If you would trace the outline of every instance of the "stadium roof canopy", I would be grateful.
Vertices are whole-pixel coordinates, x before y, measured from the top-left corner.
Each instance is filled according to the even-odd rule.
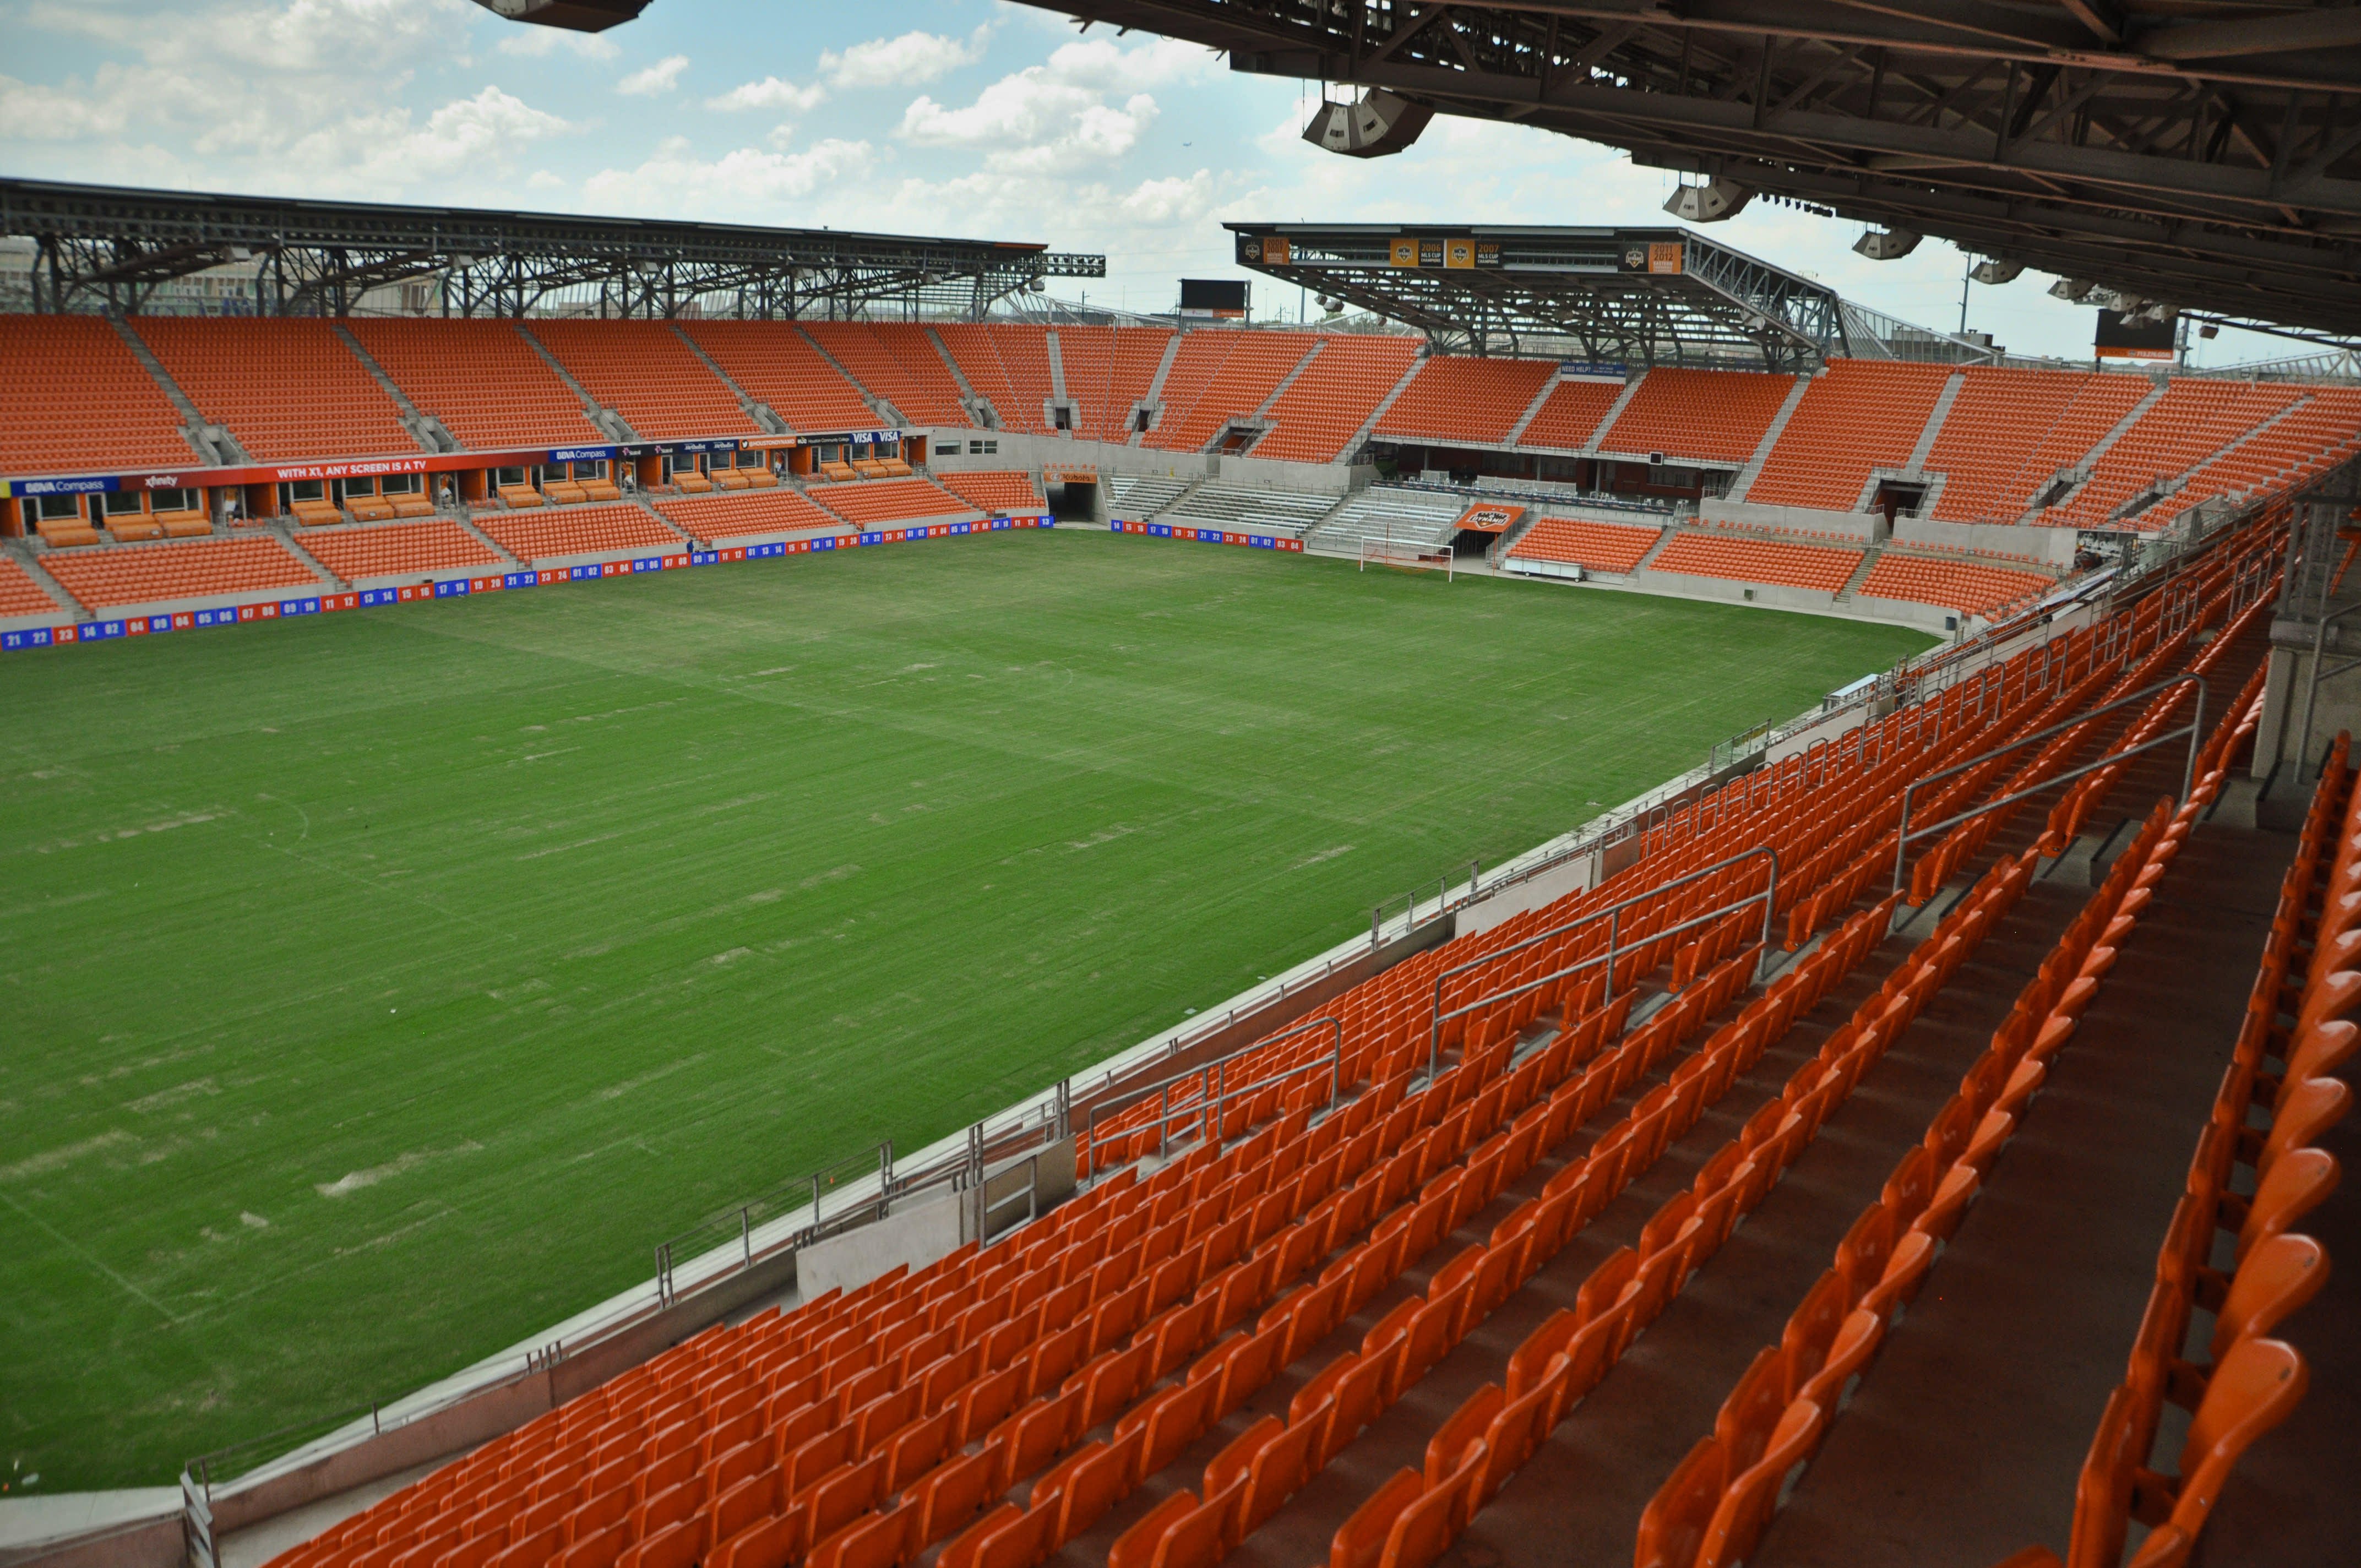
[[[1241,266],[1423,330],[1443,347],[1639,365],[1745,365],[1779,369],[1812,365],[1829,356],[1960,360],[1990,358],[1993,351],[1849,305],[1828,288],[1685,229],[1231,223]]]
[[[1432,111],[1535,126],[1626,149],[1638,161],[1825,206],[1843,217],[1947,238],[1980,253],[2160,303],[2205,305],[2235,317],[2361,334],[2361,6],[2261,0],[1523,0],[1513,6],[1367,0],[1026,0],[1081,18],[1183,38],[1224,49],[1237,71],[1386,90]]]
[[[155,283],[233,262],[259,262],[257,299],[269,314],[343,314],[368,290],[414,278],[440,276],[447,314],[519,316],[555,291],[591,294],[605,315],[664,317],[721,294],[735,315],[841,315],[870,301],[982,316],[994,301],[1048,277],[1104,277],[1104,256],[1051,254],[1041,245],[844,232],[222,195],[0,179],[0,233],[35,242],[34,308],[49,312],[105,307],[135,313]]]

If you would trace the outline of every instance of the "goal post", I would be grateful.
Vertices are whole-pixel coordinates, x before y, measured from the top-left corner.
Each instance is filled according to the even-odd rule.
[[[1365,572],[1371,564],[1410,570],[1443,570],[1448,582],[1454,578],[1454,548],[1450,543],[1437,543],[1365,536],[1360,542],[1359,566]]]

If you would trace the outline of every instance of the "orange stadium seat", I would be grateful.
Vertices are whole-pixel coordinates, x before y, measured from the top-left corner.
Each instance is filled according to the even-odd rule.
[[[1651,565],[1653,570],[1834,592],[1840,588],[1859,566],[1866,552],[1833,549],[1749,539],[1728,539],[1686,532],[1674,539]]]
[[[302,539],[302,548],[345,582],[460,568],[504,568],[510,564],[457,523],[445,520],[430,521],[307,532]]]
[[[925,326],[907,323],[805,322],[798,328],[862,387],[887,400],[906,420],[923,424],[963,429],[972,422],[962,406],[959,387]]]
[[[1501,442],[1556,370],[1548,361],[1434,356],[1426,360],[1378,423],[1376,433],[1398,438]]]
[[[75,599],[92,609],[273,589],[318,590],[324,587],[314,573],[272,537],[247,537],[112,547],[46,556],[42,565]]]
[[[0,555],[0,619],[62,613],[60,608],[26,572],[15,560]]]
[[[1931,515],[1941,521],[2015,522],[2059,470],[2074,466],[2150,389],[2146,378],[2123,374],[2055,371],[1978,366],[1964,368],[1962,388],[1949,411],[1925,466],[1947,477]]]
[[[1984,614],[2050,589],[2055,580],[2037,574],[2007,570],[1971,563],[1948,562],[1887,553],[1872,567],[1858,591],[1861,595],[1938,605],[1966,613]]]
[[[1751,502],[1850,512],[1861,502],[1872,467],[1900,467],[1907,461],[1951,372],[1948,366],[1837,358],[1810,384],[1744,499]]]
[[[955,517],[976,510],[966,501],[925,478],[906,478],[813,485],[806,491],[813,501],[861,527],[928,518]]]
[[[774,410],[796,431],[830,433],[865,431],[882,422],[862,396],[859,389],[822,356],[791,322],[692,320],[676,324],[750,396]]]
[[[529,562],[578,554],[642,549],[678,550],[684,547],[679,537],[642,508],[626,503],[531,511],[487,513],[476,520],[477,526],[510,554]]]
[[[1046,433],[1051,429],[1044,411],[1054,392],[1049,359],[1047,327],[1023,323],[943,323],[934,329],[970,385],[999,412],[1005,428],[1034,433]]]
[[[702,543],[813,529],[838,530],[842,521],[793,489],[776,489],[757,493],[687,498],[664,498],[653,503],[666,520]]]
[[[2158,481],[2177,478],[2228,447],[2302,396],[2302,389],[2290,385],[2187,378],[2172,379],[2164,394],[2095,461],[2090,479],[2059,505],[2043,511],[2036,521],[2049,526],[2099,527],[2108,523],[2115,510]]]
[[[940,486],[977,510],[995,515],[1039,514],[1047,510],[1047,504],[1029,473],[1019,471],[969,471],[940,472],[934,477]]]
[[[1367,422],[1377,408],[1410,371],[1415,360],[1417,341],[1404,336],[1343,334],[1322,335],[1319,348],[1292,383],[1273,400],[1268,416],[1275,427],[1251,448],[1254,456],[1313,463],[1334,462],[1345,455],[1344,444]]]
[[[1131,433],[1131,411],[1148,393],[1173,333],[1159,327],[1065,325],[1057,329],[1067,396],[1076,406],[1075,437],[1114,443],[1126,443]]]
[[[1800,1466],[1835,1462],[1822,1440],[1892,1338],[1978,1191],[2025,1176],[1995,1162],[2132,925],[2225,775],[2268,651],[2268,598],[2227,620],[2237,555],[2277,520],[2193,564],[2199,603],[2178,629],[2145,607],[2018,651],[1806,754],[1789,755],[1664,809],[1613,879],[1416,954],[1330,998],[1335,1035],[1277,1036],[1093,1117],[1077,1146],[1077,1192],[989,1242],[702,1332],[409,1485],[274,1560],[274,1567],[547,1558],[555,1528],[566,1563],[1034,1568],[1061,1553],[1126,1568],[1212,1568],[1232,1553],[1327,1555],[1332,1568],[1422,1568],[1517,1507],[1562,1532],[1565,1443],[1547,1442],[1557,1424],[1696,1420],[1702,1436],[1636,1519],[1642,1565],[1752,1560]],[[2148,812],[2098,888],[2036,882],[2039,846],[1968,864],[1968,827],[1919,859],[1962,893],[1897,934],[1902,894],[1885,894],[1903,786],[2021,740],[2161,672],[2212,673],[2235,652],[2243,689],[2200,753],[2201,799]],[[2300,1373],[2258,1377],[2253,1346],[2301,1297],[2283,1277],[2299,1245],[2264,1236],[2181,1461],[2145,1514],[2188,1534],[2219,1518],[2222,1477],[2301,1393]],[[1914,1112],[1894,1171],[1846,1175],[1866,1136],[1857,1101],[1931,1106],[1949,1090],[1914,1020],[1992,971],[1967,967],[1989,933],[2048,955],[1973,1069],[1917,1135]],[[2321,1126],[2329,1091],[2300,1084],[2272,1140],[2221,1136],[2250,1120],[2240,1097],[2204,1146],[2286,1170],[2333,1159],[2287,1143]],[[1775,1202],[1783,1235],[1808,1222],[1833,1267],[1766,1289],[1761,1228],[1722,1257],[1742,1219]],[[1728,900],[1773,890],[1763,861],[1733,866],[1739,850],[1775,852],[1789,964],[1758,985],[1762,916]],[[1772,1339],[1724,1385],[1684,1359],[1699,1332]],[[2291,1223],[2302,1210],[2257,1193],[2205,1208],[2224,1228]],[[1942,1404],[1883,1416],[1880,1442],[1954,1419]],[[2334,1049],[2288,1047],[2288,1078],[2323,1073]],[[1620,1373],[1625,1349],[1678,1313],[1643,1367]],[[2254,1089],[2276,1014],[2252,1009]],[[2293,883],[2289,952],[2320,888]],[[1987,770],[1963,787],[1994,800],[2015,781]],[[2014,1353],[1955,1341],[1945,1358]],[[1620,931],[1606,996],[1609,911]],[[1663,1003],[1633,1023],[1638,986]]]
[[[2190,476],[2187,484],[2154,508],[2133,516],[2133,526],[2161,525],[2190,507],[2220,496],[2250,497],[2302,482],[2361,450],[2361,394],[2347,389],[2312,388],[2301,406]]]
[[[467,449],[490,451],[604,444],[608,439],[586,416],[581,400],[511,321],[354,318],[347,323],[364,347],[420,411],[435,417]]]
[[[1310,334],[1208,328],[1184,333],[1160,396],[1162,410],[1153,429],[1143,437],[1143,444],[1164,450],[1191,452],[1202,449],[1231,420],[1253,415],[1319,339]]]
[[[1540,410],[1519,438],[1518,445],[1569,451],[1586,447],[1618,398],[1622,394],[1626,383],[1567,378],[1552,387]]]
[[[1670,460],[1694,459],[1742,465],[1750,460],[1795,384],[1793,377],[1738,371],[1660,367],[1650,369],[1628,404],[1598,443],[1601,449],[1630,455],[1663,451]]]
[[[614,409],[639,436],[650,441],[761,433],[730,390],[666,322],[539,319],[525,324],[527,329],[602,406]]]
[[[1507,553],[1511,557],[1577,564],[1590,570],[1629,574],[1664,532],[1661,527],[1636,527],[1584,520],[1544,517],[1537,520]]]
[[[213,422],[225,425],[248,455],[261,461],[290,461],[323,457],[417,455],[422,448],[401,422],[397,406],[328,321],[294,318],[247,319],[141,316],[131,323],[180,388]]]
[[[94,316],[0,314],[0,384],[9,390],[0,400],[0,470],[16,476],[85,472],[94,463],[187,469],[202,461],[178,432],[186,419],[107,321]]]

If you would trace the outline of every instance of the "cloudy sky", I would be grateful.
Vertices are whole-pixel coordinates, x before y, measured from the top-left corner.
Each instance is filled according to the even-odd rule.
[[[1656,224],[1673,177],[1631,165],[1619,152],[1539,132],[1438,118],[1411,151],[1375,161],[1329,156],[1299,139],[1321,86],[1235,73],[1205,49],[1141,35],[1123,37],[1001,0],[872,0],[858,5],[752,0],[654,0],[639,20],[594,37],[512,24],[456,0],[0,0],[0,170],[23,176],[179,188],[861,228],[1029,240],[1109,256],[1109,275],[1088,292],[1137,310],[1170,309],[1179,276],[1234,276],[1223,219]],[[1901,262],[1868,263],[1850,252],[1860,226],[1758,203],[1715,236],[1891,314],[1933,327],[1959,326],[1964,256],[1933,239]],[[1971,289],[1967,323],[2023,353],[2087,356],[2093,313],[2047,298],[2047,278],[2028,273],[2010,286]],[[2297,345],[2226,332],[2201,357],[2216,364],[2296,352]],[[1257,310],[1296,305],[1266,282]]]

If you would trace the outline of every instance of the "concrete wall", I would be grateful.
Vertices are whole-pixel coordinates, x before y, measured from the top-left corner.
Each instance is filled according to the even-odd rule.
[[[1600,858],[1596,853],[1586,853],[1525,880],[1455,912],[1456,930],[1461,935],[1488,930],[1521,914],[1542,907],[1570,894],[1587,890],[1597,882]]]
[[[799,1288],[807,1299],[834,1288],[852,1289],[901,1265],[915,1272],[961,1245],[963,1227],[960,1200],[947,1189],[910,1204],[876,1222],[817,1243],[801,1250],[798,1261]]]
[[[1940,521],[1923,518],[1897,518],[1894,526],[1894,540],[1904,543],[1955,550],[1960,549],[2030,558],[2034,561],[2059,567],[2071,566],[2076,548],[2076,531],[2070,529]]]
[[[1860,596],[1839,602],[1832,593],[1788,587],[1741,583],[1645,569],[1626,579],[1628,589],[1666,597],[1732,603],[1909,627],[1938,636],[1949,635],[1945,620],[1954,613],[1940,607]],[[1615,584],[1597,585],[1612,589]]]
[[[1258,486],[1273,489],[1337,495],[1364,488],[1375,479],[1376,470],[1370,466],[1315,465],[1233,455],[1221,456],[1005,431],[983,432],[944,429],[928,431],[930,450],[926,467],[944,472],[981,469],[1035,469],[1064,466],[1091,466],[1102,472],[1219,479],[1224,483]],[[996,454],[970,455],[966,444],[980,439],[997,443]],[[933,441],[961,442],[958,452],[933,452]]]
[[[1727,522],[1741,526],[1840,536],[1868,543],[1883,536],[1884,521],[1881,513],[1839,513],[1811,509],[1762,504],[1719,499],[1701,501],[1698,517],[1708,523]]]

